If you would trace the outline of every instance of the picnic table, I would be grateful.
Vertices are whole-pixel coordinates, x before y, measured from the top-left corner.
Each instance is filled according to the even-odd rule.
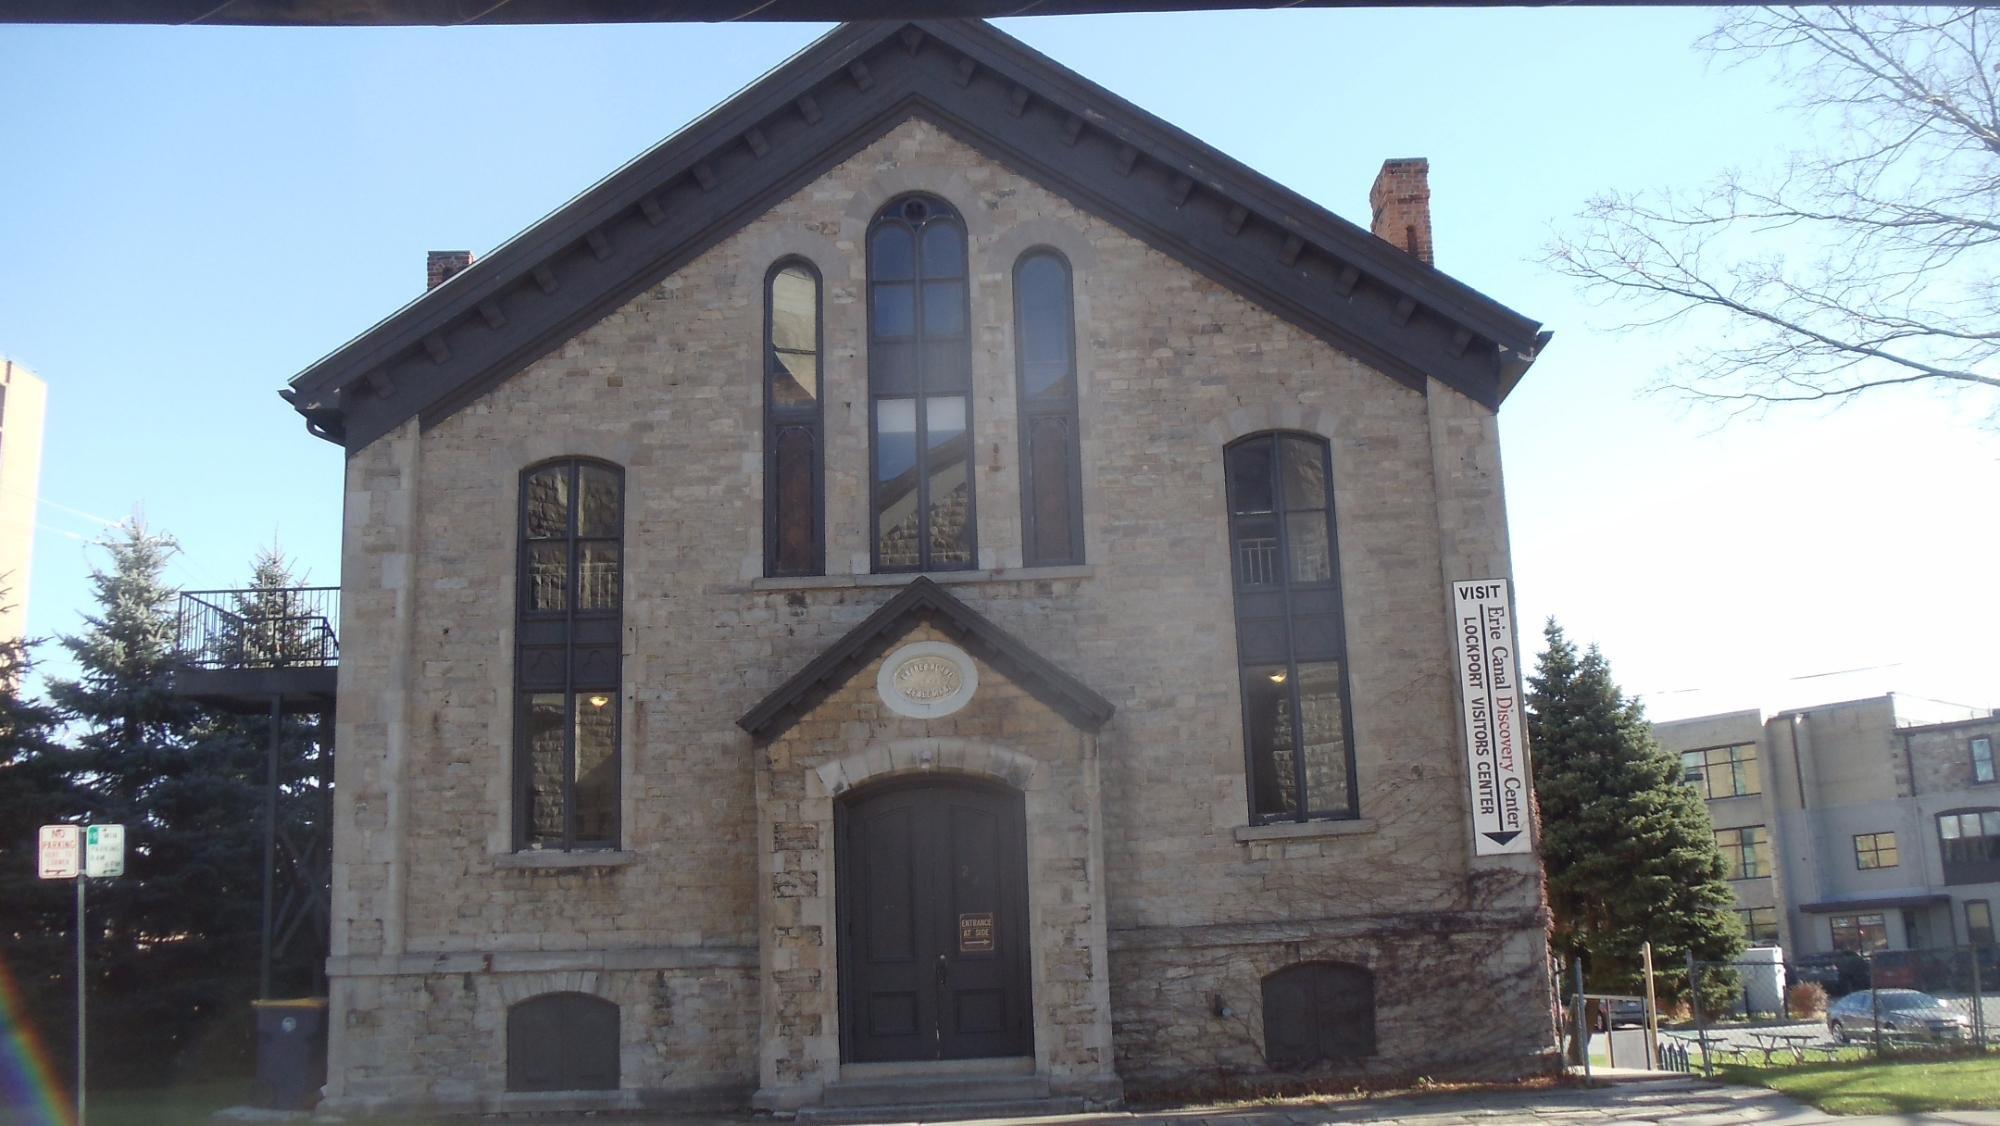
[[[1796,1062],[1804,1062],[1806,1047],[1820,1040],[1819,1034],[1769,1031],[1754,1031],[1750,1034],[1764,1054],[1764,1064],[1771,1064],[1774,1053],[1790,1050]]]

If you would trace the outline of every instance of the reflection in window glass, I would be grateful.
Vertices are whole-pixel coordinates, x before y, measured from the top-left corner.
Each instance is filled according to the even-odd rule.
[[[884,571],[969,568],[976,563],[975,528],[969,430],[967,310],[965,234],[950,206],[933,197],[915,196],[892,201],[875,216],[870,237],[869,298],[871,332],[877,343],[869,349],[869,384],[874,413],[872,510],[875,566]]]
[[[1770,844],[1764,826],[1748,826],[1739,828],[1716,830],[1714,835],[1725,862],[1725,879],[1740,880],[1759,878],[1771,875]]]
[[[519,592],[516,629],[515,847],[561,849],[616,846],[617,751],[616,714],[622,575],[623,475],[615,466],[575,460],[538,467],[522,476]]]
[[[1989,783],[1996,781],[1994,749],[1992,739],[1986,735],[1970,739],[1970,751],[1975,783]]]
[[[1756,748],[1753,743],[1682,752],[1683,780],[1709,800],[1760,794],[1761,790]]]
[[[1992,945],[1995,941],[1995,930],[1989,900],[1967,900],[1965,906],[1968,941],[1976,945]]]
[[[1858,834],[1853,837],[1857,870],[1866,870],[1897,867],[1899,862],[1896,835],[1892,832]]]
[[[764,432],[765,571],[770,576],[818,575],[824,571],[822,516],[820,307],[819,277],[805,262],[796,260],[777,266],[769,276],[766,331],[769,354],[766,366]]]
[[[1747,938],[1752,945],[1777,945],[1780,939],[1776,907],[1759,907],[1747,909],[1740,909],[1736,911]]]
[[[529,845],[536,847],[560,847],[564,836],[563,794],[565,775],[564,695],[558,694],[535,694],[528,698],[524,719],[529,762],[528,807],[526,818]]]
[[[617,700],[612,692],[583,692],[577,696],[575,735],[576,781],[576,838],[586,841],[610,841],[613,837],[617,788],[616,737]]]
[[[565,537],[568,532],[568,494],[569,474],[564,468],[549,468],[531,475],[527,484],[526,519],[526,534],[532,539]]]
[[[1340,616],[1331,491],[1327,484],[1328,449],[1322,441],[1299,436],[1270,434],[1244,439],[1224,451],[1225,487],[1228,498],[1252,819],[1256,821],[1356,816],[1344,632]]]
[[[1251,793],[1253,809],[1258,818],[1294,814],[1298,811],[1294,743],[1294,727],[1290,713],[1290,697],[1286,686],[1290,675],[1286,666],[1256,665],[1243,669],[1243,691],[1251,764]]]
[[[1878,913],[1866,914],[1834,915],[1830,917],[1832,944],[1835,951],[1865,953],[1887,949],[1889,944],[1884,916]]]
[[[569,546],[567,542],[535,543],[529,546],[529,609],[538,612],[559,612],[567,609]]]

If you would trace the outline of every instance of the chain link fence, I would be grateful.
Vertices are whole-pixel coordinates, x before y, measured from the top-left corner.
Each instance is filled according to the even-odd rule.
[[[1712,1074],[1717,1065],[1783,1066],[1902,1055],[1939,1056],[1988,1052],[2000,1047],[2000,946],[1963,946],[1922,950],[1812,955],[1786,961],[1776,949],[1754,948],[1737,962],[1688,962],[1689,999],[1662,1008],[1657,1066],[1664,1069]]]

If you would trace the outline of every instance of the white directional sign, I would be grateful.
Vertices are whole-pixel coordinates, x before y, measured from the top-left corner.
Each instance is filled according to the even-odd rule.
[[[1529,854],[1532,846],[1529,830],[1532,782],[1521,718],[1520,682],[1508,585],[1503,578],[1453,583],[1455,651],[1465,724],[1475,855]]]
[[[60,879],[73,878],[81,873],[83,856],[83,831],[81,827],[70,825],[45,825],[39,829],[38,876],[44,879]]]
[[[86,831],[85,852],[85,875],[92,877],[115,877],[123,874],[125,863],[124,852],[125,836],[124,825],[90,825]]]

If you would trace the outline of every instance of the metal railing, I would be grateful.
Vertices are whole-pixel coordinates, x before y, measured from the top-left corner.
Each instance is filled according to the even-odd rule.
[[[339,587],[295,587],[182,592],[177,620],[177,650],[185,664],[202,669],[250,669],[296,667],[330,667],[338,664],[339,650],[336,626],[339,608]]]

